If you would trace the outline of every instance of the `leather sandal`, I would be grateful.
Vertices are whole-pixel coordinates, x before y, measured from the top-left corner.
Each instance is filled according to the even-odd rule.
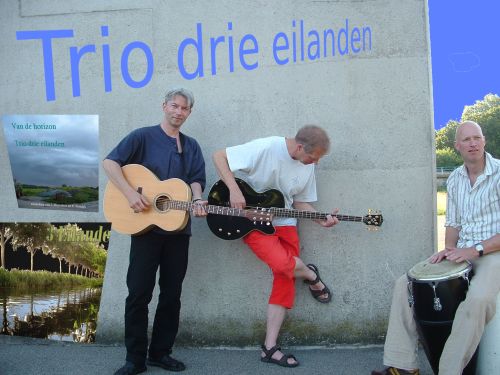
[[[332,295],[329,289],[326,285],[321,279],[319,275],[319,271],[317,267],[313,264],[308,264],[307,267],[313,271],[316,275],[316,277],[313,281],[307,280],[303,280],[305,284],[311,285],[315,285],[321,282],[326,286],[322,289],[320,290],[316,290],[309,288],[309,289],[312,295],[318,302],[323,303],[328,303],[332,300]],[[326,294],[328,296],[325,298],[319,298],[324,295]]]
[[[288,354],[287,355],[283,354],[283,355],[279,360],[272,358],[273,354],[277,351],[281,351],[281,348],[276,345],[273,347],[269,349],[267,349],[265,345],[261,345],[261,348],[265,355],[264,357],[261,357],[261,361],[264,362],[269,363],[276,364],[283,367],[297,367],[299,364],[298,360],[292,355]],[[292,359],[296,362],[294,363],[290,363],[289,364],[288,359]]]

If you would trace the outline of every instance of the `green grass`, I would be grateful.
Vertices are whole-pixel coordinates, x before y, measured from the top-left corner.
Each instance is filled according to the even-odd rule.
[[[82,187],[62,186],[52,187],[28,185],[21,185],[22,189],[22,196],[36,196],[43,192],[55,189],[67,191],[71,193],[73,197],[65,197],[57,200],[53,197],[43,199],[46,202],[60,204],[73,204],[84,203],[98,200],[98,189],[91,187]]]
[[[0,287],[10,287],[32,289],[55,289],[59,287],[87,286],[90,287],[101,287],[104,279],[88,278],[78,275],[63,273],[54,273],[47,271],[34,271],[13,269],[9,271],[2,268],[0,271]]]
[[[23,196],[36,196],[40,193],[46,191],[47,189],[42,187],[38,188],[28,188],[24,187],[23,186],[22,191]]]
[[[445,215],[446,213],[446,199],[447,195],[446,192],[442,192],[438,191],[437,194],[437,215]]]

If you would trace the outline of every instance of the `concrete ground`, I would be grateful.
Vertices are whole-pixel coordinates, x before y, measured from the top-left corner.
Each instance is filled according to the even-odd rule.
[[[205,375],[270,374],[309,375],[334,374],[343,375],[370,374],[371,369],[381,369],[383,349],[379,344],[371,346],[340,346],[333,348],[311,347],[300,347],[284,348],[285,352],[294,354],[301,364],[298,368],[289,369],[260,362],[258,348],[175,348],[174,357],[185,362],[187,369],[182,373],[188,375]],[[124,363],[125,347],[117,345],[81,344],[57,342],[49,340],[6,336],[0,335],[0,375],[64,375],[111,374]],[[433,375],[423,352],[419,355],[421,375]],[[170,373],[156,367],[149,367],[145,374],[165,374]]]

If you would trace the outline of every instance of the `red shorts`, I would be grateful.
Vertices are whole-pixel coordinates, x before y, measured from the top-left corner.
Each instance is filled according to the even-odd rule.
[[[269,300],[269,304],[279,305],[289,309],[293,307],[295,296],[295,282],[294,271],[296,263],[294,257],[299,257],[300,244],[296,226],[278,226],[275,233],[271,235],[266,235],[254,230],[244,237],[244,241],[256,255],[260,259],[270,267],[274,275],[272,290]]]

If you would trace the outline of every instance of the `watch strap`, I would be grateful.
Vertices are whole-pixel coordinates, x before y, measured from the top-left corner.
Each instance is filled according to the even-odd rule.
[[[482,244],[483,243],[478,243],[474,245],[475,250],[478,252],[480,258],[481,257],[482,257],[484,253],[484,248]]]

